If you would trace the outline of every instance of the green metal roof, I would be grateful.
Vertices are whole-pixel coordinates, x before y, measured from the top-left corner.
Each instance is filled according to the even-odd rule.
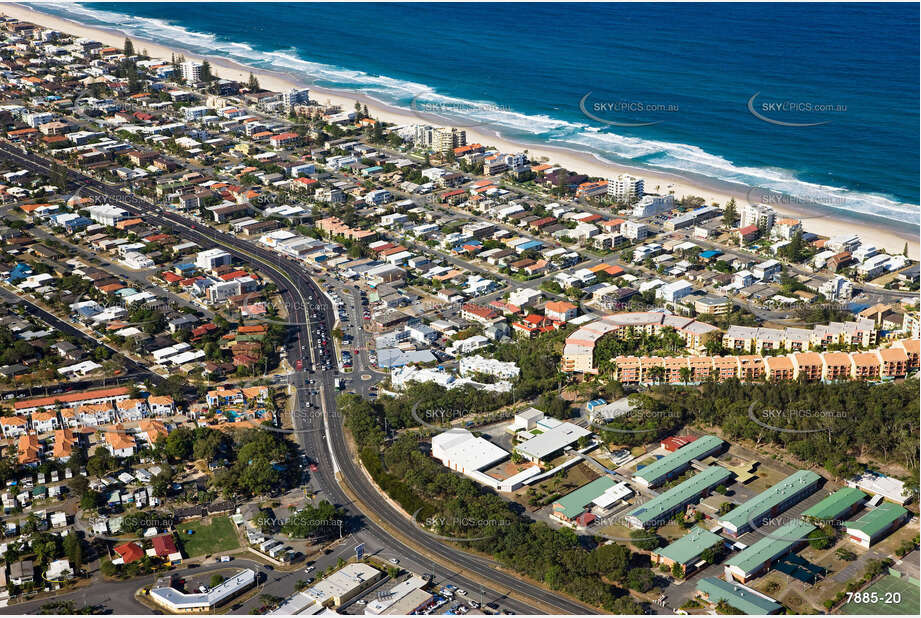
[[[858,503],[864,501],[868,498],[867,494],[855,488],[845,487],[831,494],[802,513],[803,516],[824,520],[833,520],[848,512]]]
[[[737,530],[742,528],[749,522],[753,521],[765,514],[769,513],[775,506],[782,503],[805,487],[819,480],[819,475],[809,470],[799,470],[766,490],[737,507],[725,515],[719,518],[720,524],[731,524]]]
[[[705,435],[637,471],[635,475],[650,484],[667,475],[686,466],[693,460],[704,456],[725,442],[715,436]]]
[[[688,534],[670,544],[654,553],[683,565],[687,564],[699,557],[702,552],[720,542],[724,542],[724,538],[699,526],[694,526]]]
[[[613,479],[607,476],[603,476],[583,486],[558,500],[554,504],[554,511],[563,515],[569,519],[577,518],[584,510],[585,506],[601,495],[608,489],[614,486],[616,483]]]
[[[633,517],[640,521],[644,526],[655,521],[679,506],[688,504],[699,496],[703,492],[723,482],[732,476],[731,472],[719,466],[713,465],[654,498],[630,511],[625,517]],[[660,525],[665,522],[659,522]]]
[[[759,595],[747,587],[732,583],[716,577],[708,577],[700,580],[697,585],[697,590],[707,595],[710,603],[716,604],[723,600],[732,607],[748,615],[766,615],[774,613],[782,609],[782,605]]]
[[[860,531],[867,535],[872,539],[878,534],[884,531],[896,521],[907,513],[907,510],[899,505],[889,502],[883,502],[877,507],[867,513],[855,521],[849,521],[844,524],[846,528],[852,528]]]
[[[752,573],[758,569],[761,565],[786,553],[817,527],[797,519],[775,530],[765,534],[769,535],[762,538],[738,554],[729,559],[725,564],[731,566],[735,566],[746,574]]]

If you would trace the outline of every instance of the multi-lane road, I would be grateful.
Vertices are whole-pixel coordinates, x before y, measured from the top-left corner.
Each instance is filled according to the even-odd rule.
[[[292,418],[294,436],[302,450],[318,464],[313,479],[327,500],[342,506],[361,527],[355,535],[357,540],[369,539],[384,554],[399,558],[409,565],[432,565],[438,576],[449,575],[452,581],[470,590],[484,589],[485,599],[496,600],[517,613],[594,613],[590,607],[509,574],[490,559],[469,553],[438,540],[411,521],[388,501],[370,482],[348,446],[336,406],[334,380],[340,376],[334,357],[329,371],[320,364],[322,349],[317,338],[325,338],[332,345],[331,332],[337,312],[302,265],[261,247],[221,232],[175,213],[164,211],[153,204],[74,171],[68,171],[68,178],[79,186],[82,194],[144,216],[148,222],[197,243],[204,248],[219,246],[238,258],[256,267],[276,284],[284,301],[293,335],[287,345],[287,360],[293,367],[301,360],[305,369],[294,372],[290,379],[296,392]],[[36,173],[48,174],[52,161],[0,140],[0,155]],[[319,414],[307,405],[310,390],[318,390]],[[354,371],[350,377],[360,380],[360,371]],[[316,381],[314,385],[304,385],[307,379]]]

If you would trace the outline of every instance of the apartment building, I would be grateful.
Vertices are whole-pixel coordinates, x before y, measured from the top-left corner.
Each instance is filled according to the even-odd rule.
[[[607,196],[615,200],[625,202],[631,202],[642,197],[644,192],[644,180],[627,174],[621,174],[615,178],[608,180],[607,187]]]

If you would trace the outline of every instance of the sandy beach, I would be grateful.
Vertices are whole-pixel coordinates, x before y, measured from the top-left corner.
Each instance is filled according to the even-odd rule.
[[[757,194],[748,186],[702,179],[608,163],[590,154],[559,148],[508,141],[486,125],[466,129],[468,143],[481,143],[509,152],[526,150],[533,161],[544,160],[577,172],[599,177],[610,178],[625,172],[644,178],[647,192],[672,193],[678,198],[685,196],[701,196],[709,203],[725,204],[732,197],[740,204],[748,202],[748,196]],[[356,100],[368,107],[370,115],[386,122],[401,125],[425,123],[438,124],[429,113],[423,117],[414,111],[390,106],[362,94],[328,90],[312,85],[309,75],[300,76],[248,67],[221,57],[206,56],[214,72],[221,77],[245,82],[251,72],[258,77],[261,87],[273,90],[283,90],[295,87],[310,87],[312,99],[351,109]],[[918,259],[921,252],[917,232],[907,227],[903,230],[870,221],[803,207],[771,203],[779,216],[801,218],[805,230],[823,236],[835,236],[841,234],[858,234],[867,242],[899,254],[907,241],[911,258]],[[24,6],[0,3],[0,11],[10,16],[83,37],[92,38],[116,47],[121,47],[127,35],[115,30],[89,27],[74,21],[38,12]],[[174,52],[196,60],[204,57],[182,48],[169,46],[131,36],[137,50],[146,50],[150,56],[169,59]]]

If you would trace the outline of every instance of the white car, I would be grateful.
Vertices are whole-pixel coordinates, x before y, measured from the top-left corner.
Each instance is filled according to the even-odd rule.
[[[364,599],[358,599],[360,600],[356,601],[356,604],[361,605],[366,605],[367,601]]]
[[[313,566],[308,566],[304,571],[305,573],[309,573],[313,571],[316,568]]]
[[[399,560],[395,558],[392,558],[388,560],[393,564],[399,564]]]
[[[467,594],[466,590],[462,589],[459,589],[455,592],[459,595],[462,596],[466,596]]]

